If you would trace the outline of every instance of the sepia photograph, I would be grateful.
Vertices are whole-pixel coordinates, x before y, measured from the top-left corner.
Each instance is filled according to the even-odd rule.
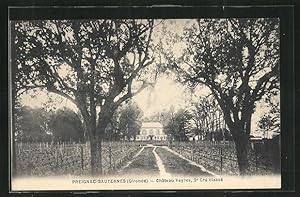
[[[211,18],[141,19],[137,18],[125,19],[105,19],[9,20],[10,79],[11,103],[10,157],[11,183],[12,191],[73,190],[138,190],[231,189],[281,189],[281,132],[280,97],[280,18]]]

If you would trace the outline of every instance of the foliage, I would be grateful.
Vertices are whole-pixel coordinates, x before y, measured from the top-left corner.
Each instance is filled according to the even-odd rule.
[[[150,47],[153,20],[92,20],[86,21],[52,20],[50,21],[22,21],[13,23],[13,32],[15,51],[13,51],[15,85],[17,89],[24,90],[35,88],[44,88],[49,91],[56,93],[69,99],[76,104],[86,121],[90,118],[94,123],[96,119],[96,106],[100,106],[104,115],[98,119],[103,120],[107,114],[111,116],[116,108],[124,101],[143,89],[147,85],[147,81],[141,74],[142,70],[149,66],[153,61],[150,56],[154,53]]]
[[[239,166],[242,174],[245,173],[248,166],[247,157],[247,146],[250,135],[251,127],[251,118],[257,102],[267,93],[279,87],[279,21],[275,18],[269,19],[263,18],[255,19],[242,18],[238,19],[199,19],[191,28],[186,28],[184,38],[189,44],[179,62],[170,58],[171,63],[180,74],[179,76],[182,81],[188,83],[191,87],[201,84],[207,86],[218,103],[223,112],[226,123],[235,141],[237,150]]]
[[[279,73],[279,40],[278,21],[275,19],[232,19],[228,20],[206,19],[198,20],[198,27],[194,27],[186,30],[186,36],[189,46],[181,60],[188,65],[188,69],[181,69],[184,80],[191,84],[204,84],[209,87],[213,95],[214,95],[227,118],[227,123],[231,126],[233,122],[237,122],[244,116],[248,114],[252,114],[255,106],[255,101],[260,100],[265,93],[278,86]]]
[[[275,135],[279,134],[280,132],[280,114],[278,106],[273,106],[269,111],[269,113],[262,116],[258,122],[258,129],[263,132],[263,136],[266,137],[270,136],[269,135],[269,133]]]
[[[142,123],[142,119],[143,113],[137,104],[133,102],[128,102],[126,105],[122,106],[121,111],[120,109],[119,128],[122,133],[122,138],[124,139],[126,138],[127,140],[134,139],[135,139],[135,137],[140,131],[140,130]]]
[[[215,116],[218,110],[215,100],[211,99],[207,97],[200,97],[198,101],[197,102],[193,102],[190,111],[192,119],[191,120],[194,124],[193,123],[194,127],[193,132],[198,135],[200,135],[204,137],[207,133],[214,131],[216,131],[214,128],[216,120],[215,121],[216,117]]]
[[[191,129],[189,128],[190,124],[189,122],[191,117],[187,110],[180,110],[179,111],[171,115],[165,128],[165,132],[170,135],[171,135],[174,140],[179,141],[186,141],[187,139],[186,133]]]
[[[15,126],[16,124],[15,131],[16,138],[17,140],[28,141],[47,141],[51,140],[51,131],[49,127],[49,114],[45,111],[42,109],[35,109],[28,107],[24,107],[24,106],[19,108],[19,111],[17,116]]]
[[[51,130],[53,137],[54,141],[73,141],[77,142],[80,141],[84,141],[84,128],[80,119],[77,114],[73,111],[67,108],[57,110],[52,116],[49,122],[49,127]]]
[[[105,130],[104,139],[108,141],[117,141],[121,140],[121,136],[119,126],[119,119],[120,115],[119,110],[120,106],[115,112],[108,125]]]
[[[143,113],[139,106],[134,101],[130,100],[129,101],[122,104],[115,112],[112,119],[111,119],[109,124],[106,129],[105,134],[105,139],[111,141],[126,140],[135,139],[135,137],[140,131],[142,120]]]
[[[151,42],[154,20],[150,19],[146,20],[142,20],[126,19],[122,20],[118,19],[114,20],[54,20],[32,21],[17,21],[12,22],[12,52],[13,82],[15,88],[19,94],[30,89],[40,88],[55,93],[68,99],[76,105],[81,114],[91,142],[92,166],[92,173],[97,173],[101,174],[101,143],[105,130],[109,123],[116,109],[125,101],[137,94],[154,81],[156,78],[148,75],[156,69],[152,67],[154,60],[154,48]],[[97,108],[100,109],[97,115]]]
[[[84,141],[84,129],[80,119],[76,113],[71,110],[67,108],[61,109],[55,112],[49,112],[40,107],[36,109],[25,106],[20,106],[15,116],[15,131],[16,139],[20,141],[35,141],[39,142],[52,141]]]
[[[281,134],[280,133],[280,109],[279,94],[279,90],[274,90],[265,96],[265,100],[269,109],[268,113],[263,115],[258,122],[258,127],[261,132],[262,130],[262,132],[265,137],[269,136],[269,133],[275,135]]]

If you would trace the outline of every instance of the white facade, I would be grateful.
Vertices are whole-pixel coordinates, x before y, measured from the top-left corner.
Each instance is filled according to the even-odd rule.
[[[136,136],[136,141],[150,141],[148,140],[162,141],[167,140],[167,136],[163,131],[163,127],[161,123],[157,122],[143,122],[142,125],[141,129],[140,134]]]

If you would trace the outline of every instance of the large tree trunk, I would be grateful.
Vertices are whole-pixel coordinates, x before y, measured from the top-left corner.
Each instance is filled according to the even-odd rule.
[[[97,126],[96,126],[95,130],[89,131],[92,135],[90,142],[91,142],[91,161],[92,175],[95,176],[101,175],[103,174],[102,167],[102,145],[102,141],[104,137],[105,130],[111,119],[113,114],[112,111],[102,108],[100,114],[99,112],[99,117]]]
[[[235,145],[236,149],[237,159],[240,175],[244,176],[249,174],[248,168],[249,170],[248,155],[248,148],[249,148],[248,144],[248,140],[236,139],[238,140],[233,140],[235,141]]]
[[[90,144],[90,148],[91,168],[91,176],[101,176],[102,174],[102,153],[102,140],[101,136],[97,131],[96,124],[95,126],[94,122],[90,121],[86,118],[84,122],[85,124],[89,139]]]
[[[244,176],[245,175],[249,175],[249,164],[248,159],[249,147],[248,142],[249,144],[250,129],[249,125],[252,123],[247,121],[242,124],[240,123],[233,123],[235,124],[234,128],[230,128],[235,144],[237,159],[240,175]]]
[[[102,173],[102,141],[100,137],[98,136],[93,137],[95,138],[90,138],[91,154],[91,170],[92,176],[96,176],[100,175],[101,177]]]
[[[107,124],[102,123],[101,126],[99,126],[97,127],[93,125],[89,125],[89,132],[90,144],[91,168],[91,175],[94,176],[100,176],[103,174],[102,159],[102,143],[105,129],[107,125]]]

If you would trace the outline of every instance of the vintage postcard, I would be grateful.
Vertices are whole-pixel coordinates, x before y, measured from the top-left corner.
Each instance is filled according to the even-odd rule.
[[[74,190],[145,190],[230,189],[281,189],[280,75],[280,18],[246,18],[108,19],[99,18],[79,20],[9,20],[11,115],[11,153],[11,191]]]

